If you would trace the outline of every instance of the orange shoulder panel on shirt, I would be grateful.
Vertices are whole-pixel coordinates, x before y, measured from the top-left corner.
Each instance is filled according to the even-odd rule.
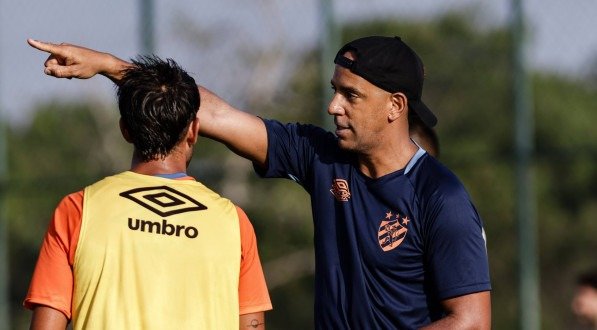
[[[55,211],[43,241],[27,295],[23,304],[27,308],[31,309],[37,305],[44,305],[56,309],[71,319],[71,307],[73,282],[72,267],[81,224],[81,216],[83,200],[83,190],[69,195],[62,199]]]
[[[237,206],[237,210],[240,224],[241,242],[241,264],[239,284],[239,299],[240,315],[264,311],[272,309],[272,307],[259,257],[256,237],[251,223],[243,210]]]

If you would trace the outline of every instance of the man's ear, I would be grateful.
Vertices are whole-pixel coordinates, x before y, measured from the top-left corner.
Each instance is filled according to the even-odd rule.
[[[392,122],[406,114],[408,103],[407,98],[402,92],[392,93],[391,98],[392,106],[388,115],[388,122]]]
[[[126,126],[126,125],[121,117],[119,121],[119,125],[121,133],[124,139],[129,143],[133,143],[132,138],[131,140],[130,135]]]
[[[199,130],[200,122],[199,124],[199,119],[196,115],[189,125],[189,128],[187,132],[187,142],[193,145],[197,142],[199,134]]]

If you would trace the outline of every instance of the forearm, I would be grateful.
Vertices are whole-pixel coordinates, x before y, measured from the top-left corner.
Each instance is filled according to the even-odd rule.
[[[108,53],[103,53],[102,65],[98,71],[98,73],[108,78],[118,86],[124,74],[124,71],[132,65],[132,64],[117,57]]]
[[[490,292],[486,291],[466,295],[442,301],[442,304],[447,313],[445,317],[420,329],[428,330],[439,329],[463,329],[486,330],[491,329],[491,307]]]
[[[265,125],[261,119],[254,115],[234,108],[209,90],[200,86],[199,88],[201,100],[201,104],[197,115],[200,120],[200,126],[199,131],[200,135],[204,136],[223,143],[235,153],[260,165],[265,165],[267,150],[267,134]]]
[[[441,319],[421,328],[421,330],[459,329],[489,329],[489,327],[485,327],[477,324],[469,324],[457,316],[450,314]]]
[[[30,326],[30,330],[62,330],[66,329],[68,321],[65,315],[59,311],[48,306],[38,305],[33,310],[33,314]]]
[[[264,312],[259,312],[255,313],[252,313],[240,315],[239,330],[250,330],[254,329],[263,330],[265,329],[265,323]]]

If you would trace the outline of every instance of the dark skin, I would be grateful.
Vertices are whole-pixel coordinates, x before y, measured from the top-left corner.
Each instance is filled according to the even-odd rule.
[[[68,323],[67,317],[61,312],[50,307],[42,305],[37,305],[34,309],[32,318],[30,326],[30,329],[35,330],[46,330],[61,329],[65,329]]]
[[[408,121],[408,100],[404,94],[387,92],[370,83],[361,77],[340,66],[336,66],[331,83],[334,90],[334,96],[328,107],[328,113],[333,116],[340,147],[357,154],[359,171],[373,179],[403,169],[419,148],[410,139]],[[226,144],[231,150],[261,166],[265,165],[267,153],[267,134],[265,126],[261,119],[247,112],[236,109],[208,90],[200,86],[200,91],[202,102],[198,116],[202,123],[202,135]],[[29,44],[36,48],[51,54],[45,64],[45,73],[59,78],[89,78],[99,73],[116,82],[121,78],[121,72],[130,64],[111,55],[72,45],[54,45],[29,40]],[[448,316],[425,327],[424,329],[491,329],[491,305],[490,292],[486,291],[445,299],[441,303]],[[345,53],[346,57],[353,58],[352,53]]]

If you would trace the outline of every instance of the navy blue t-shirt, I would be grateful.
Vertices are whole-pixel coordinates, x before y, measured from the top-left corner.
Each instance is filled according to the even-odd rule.
[[[456,176],[421,148],[405,168],[374,180],[364,175],[356,168],[356,156],[339,148],[334,135],[312,125],[284,124],[270,120],[264,120],[267,128],[268,144],[267,169],[255,169],[263,177],[290,178],[302,185],[310,195],[313,213],[316,269],[315,282],[315,327],[321,329],[414,329],[431,323],[444,315],[440,303],[444,299],[491,289],[485,243],[481,220],[466,191]]]

